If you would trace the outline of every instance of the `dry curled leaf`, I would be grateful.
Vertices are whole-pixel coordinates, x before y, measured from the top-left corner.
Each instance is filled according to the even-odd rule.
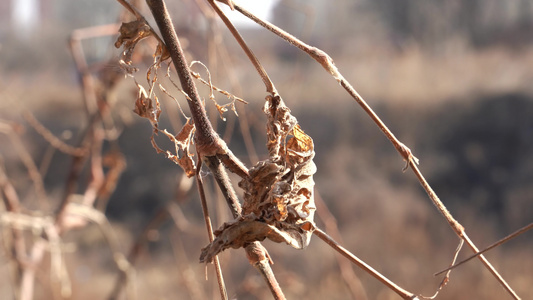
[[[178,134],[175,136],[167,131],[166,129],[161,131],[175,144],[175,155],[170,151],[161,149],[156,142],[154,136],[158,134],[159,130],[158,123],[161,112],[160,103],[154,95],[154,100],[150,99],[145,90],[141,85],[137,84],[139,90],[137,99],[135,105],[134,112],[140,116],[149,120],[153,128],[151,139],[151,143],[156,152],[165,154],[167,158],[182,167],[188,177],[193,177],[197,169],[192,158],[193,155],[190,151],[190,147],[194,137],[195,127],[189,118],[187,121]]]
[[[137,20],[127,23],[122,23],[122,24],[119,30],[119,36],[115,44],[116,48],[124,47],[123,58],[120,62],[128,74],[132,73],[137,70],[131,66],[131,57],[133,53],[135,47],[138,42],[152,34],[151,28],[144,19]]]
[[[163,153],[169,159],[180,166],[185,172],[186,176],[190,178],[195,175],[196,171],[196,167],[193,159],[192,160],[193,155],[190,151],[190,147],[193,140],[194,133],[195,129],[194,124],[191,123],[189,118],[186,123],[183,127],[178,135],[175,136],[168,132],[166,129],[162,131],[175,145],[175,155],[170,151],[161,149],[157,144],[154,137],[153,133],[151,137],[151,142],[153,147],[158,154]],[[182,154],[180,157],[180,151]]]
[[[316,171],[316,166],[313,161],[314,153],[313,140],[299,126],[295,117],[290,114],[290,110],[283,102],[279,96],[274,97],[268,96],[264,111],[268,117],[267,129],[269,158],[259,162],[249,170],[249,177],[242,180],[239,185],[244,191],[244,201],[242,217],[231,222],[225,224],[215,232],[216,237],[214,241],[202,250],[200,261],[205,262],[211,262],[214,256],[225,249],[242,247],[254,241],[260,241],[268,238],[275,242],[284,242],[298,249],[304,249],[309,243],[314,226],[313,219],[316,208],[314,202],[314,186],[313,175]]]
[[[138,88],[138,95],[135,104],[134,112],[140,116],[149,120],[154,128],[154,132],[158,132],[158,125],[159,117],[161,113],[161,110],[159,102],[155,97],[153,101],[151,98],[149,98],[145,90],[141,85],[137,84]]]
[[[170,140],[174,142],[175,146],[176,155],[171,154],[169,151],[166,151],[167,157],[173,161],[181,167],[189,178],[195,175],[196,171],[194,160],[192,158],[193,154],[190,151],[190,147],[193,139],[195,128],[194,124],[191,121],[191,119],[187,119],[187,121],[178,134],[174,136],[165,130],[163,132],[168,136]],[[180,151],[182,152],[182,157],[179,156]]]

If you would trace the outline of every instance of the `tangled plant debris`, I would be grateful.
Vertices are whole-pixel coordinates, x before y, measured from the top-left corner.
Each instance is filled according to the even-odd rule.
[[[296,118],[290,114],[290,110],[279,96],[268,96],[264,109],[268,119],[267,130],[269,158],[259,162],[249,170],[249,177],[243,179],[238,185],[244,190],[244,199],[243,212],[241,217],[226,223],[215,232],[216,239],[202,250],[200,262],[211,262],[214,256],[228,248],[241,248],[254,241],[261,241],[267,238],[275,242],[284,242],[299,250],[308,246],[314,226],[313,219],[316,208],[314,202],[313,192],[314,186],[313,175],[316,171],[316,166],[313,161],[314,153],[313,141],[299,126]]]

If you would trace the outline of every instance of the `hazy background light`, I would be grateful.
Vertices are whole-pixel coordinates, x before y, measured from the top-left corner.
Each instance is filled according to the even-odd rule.
[[[272,8],[277,4],[279,0],[253,0],[249,1],[235,1],[233,2],[254,14],[262,19],[267,20],[271,17]],[[236,11],[232,11],[227,5],[221,5],[224,11],[228,16],[233,23],[238,27],[258,27],[260,26],[251,21],[240,13]]]
[[[21,31],[24,35],[28,35],[34,29],[35,25],[39,23],[39,13],[38,15],[39,8],[39,4],[37,0],[19,0],[12,2],[12,18],[17,27],[21,29]]]

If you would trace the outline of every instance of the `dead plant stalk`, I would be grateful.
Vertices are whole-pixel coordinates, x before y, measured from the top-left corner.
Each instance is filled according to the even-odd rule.
[[[189,98],[188,104],[197,130],[195,137],[196,147],[199,158],[197,172],[200,170],[202,159],[210,161],[211,170],[220,185],[227,187],[231,186],[227,177],[220,170],[217,165],[219,160],[231,171],[242,177],[248,177],[248,172],[246,168],[233,154],[214,130],[206,114],[194,82],[187,62],[163,0],[146,0],[160,30],[166,48],[178,73],[182,88]],[[285,299],[270,267],[269,263],[265,263],[269,256],[261,245],[254,243],[245,249],[249,260],[262,274],[276,299]],[[240,212],[237,199],[232,199],[229,194],[225,195],[234,216],[238,216]],[[212,231],[204,200],[202,200],[210,241],[212,241]],[[225,289],[223,285],[221,272],[217,266],[217,273],[222,298],[225,298]],[[201,178],[197,173],[197,181],[200,194],[203,194]],[[205,199],[205,195],[201,198]]]

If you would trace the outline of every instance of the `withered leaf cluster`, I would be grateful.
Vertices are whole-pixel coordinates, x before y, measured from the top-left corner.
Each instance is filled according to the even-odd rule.
[[[147,79],[151,87],[148,94],[141,85],[137,83],[138,92],[137,99],[135,103],[134,112],[140,116],[149,120],[152,126],[153,130],[151,141],[153,148],[159,153],[163,153],[172,161],[182,167],[188,177],[193,177],[196,171],[196,167],[189,149],[193,141],[193,137],[195,130],[194,124],[188,118],[186,123],[178,134],[174,136],[166,130],[161,131],[175,144],[175,154],[170,151],[161,149],[157,144],[154,136],[160,132],[159,127],[159,120],[161,112],[160,104],[156,96],[153,94],[152,89],[157,80],[157,74],[150,79],[152,70],[157,70],[160,66],[161,62],[167,58],[166,48],[160,43],[156,49],[154,56],[154,63],[147,72]],[[152,31],[150,27],[143,18],[141,19],[127,23],[123,23],[119,30],[120,34],[115,44],[117,48],[123,46],[124,48],[122,65],[128,74],[131,74],[137,70],[131,66],[131,57],[135,47],[140,40],[152,35]]]
[[[290,110],[283,102],[279,96],[268,96],[264,109],[268,118],[267,129],[269,159],[259,162],[249,170],[249,177],[243,179],[238,185],[244,190],[244,202],[242,216],[225,224],[215,232],[216,237],[214,241],[202,250],[200,261],[205,262],[211,262],[214,256],[225,249],[245,247],[249,243],[267,238],[275,242],[284,242],[299,250],[308,246],[314,226],[313,219],[315,210],[313,173],[316,173],[316,166],[313,161],[314,153],[313,141],[299,126],[296,118],[290,114]]]
[[[194,124],[188,118],[186,123],[177,135],[170,134],[166,129],[161,131],[175,144],[175,155],[170,151],[161,149],[157,144],[154,137],[156,135],[160,132],[158,125],[159,117],[161,113],[160,103],[155,95],[153,99],[149,98],[146,92],[142,86],[138,84],[138,97],[135,103],[135,107],[134,112],[140,116],[149,120],[153,128],[153,132],[151,138],[151,142],[154,149],[159,153],[163,153],[172,161],[182,167],[188,177],[194,176],[196,169],[192,154],[189,149],[192,143],[195,130]],[[182,154],[180,158],[180,153]]]

